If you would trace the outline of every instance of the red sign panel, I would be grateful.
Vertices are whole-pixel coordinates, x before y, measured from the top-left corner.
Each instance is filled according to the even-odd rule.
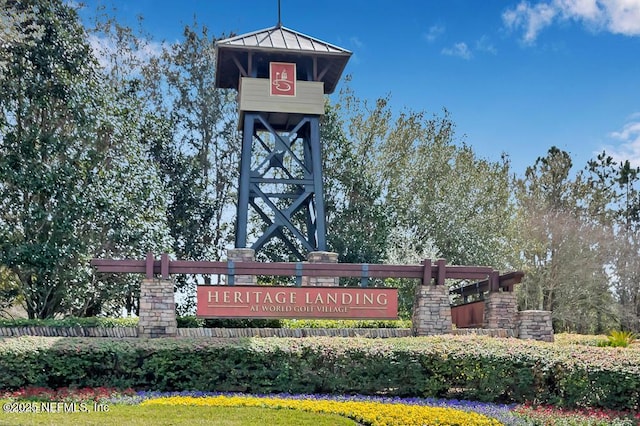
[[[293,63],[270,62],[270,94],[273,96],[296,96],[296,64]]]
[[[356,288],[334,287],[285,287],[263,286],[221,286],[199,285],[197,289],[197,317],[234,318],[300,318],[369,319],[398,319],[398,294],[396,288]]]

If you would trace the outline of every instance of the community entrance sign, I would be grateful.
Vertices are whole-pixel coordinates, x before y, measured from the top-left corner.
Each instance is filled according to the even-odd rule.
[[[197,291],[197,316],[217,318],[285,318],[310,319],[317,318],[362,319],[398,319],[398,305],[397,288],[362,288],[328,287],[220,286],[211,286],[199,285]]]
[[[356,319],[396,319],[398,311],[398,290],[394,288],[375,287],[371,281],[386,278],[419,280],[419,284],[413,309],[413,335],[426,335],[448,333],[451,329],[450,291],[445,285],[446,280],[484,280],[458,287],[454,293],[465,299],[472,293],[487,299],[488,318],[484,319],[483,324],[497,324],[496,318],[513,327],[516,323],[514,317],[517,313],[513,287],[522,280],[523,273],[518,271],[501,275],[491,267],[446,265],[444,258],[433,262],[429,259],[414,265],[348,264],[236,261],[216,262],[171,260],[166,252],[158,260],[149,252],[144,260],[120,259],[93,259],[91,263],[99,273],[129,273],[144,274],[140,295],[140,314],[139,335],[147,337],[175,336],[177,332],[172,275],[183,274],[194,276],[219,276],[225,278],[224,285],[198,285],[197,316],[207,318],[333,318]],[[280,286],[241,285],[240,279],[257,276],[291,277],[296,285]],[[328,277],[360,279],[360,287],[344,287],[312,284]],[[545,336],[553,334],[550,317],[544,319]],[[514,308],[505,314],[504,298]],[[532,327],[537,327],[542,321],[534,320]]]

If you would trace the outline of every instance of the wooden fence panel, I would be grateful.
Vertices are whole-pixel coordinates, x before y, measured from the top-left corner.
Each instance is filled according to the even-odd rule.
[[[469,303],[462,305],[451,307],[452,322],[458,328],[479,328],[483,327],[484,319],[484,300]]]

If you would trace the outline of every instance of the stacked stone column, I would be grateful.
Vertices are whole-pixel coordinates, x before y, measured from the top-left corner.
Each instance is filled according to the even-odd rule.
[[[519,311],[518,316],[519,338],[524,339],[530,339],[542,341],[553,342],[554,340],[554,333],[552,325],[552,315],[551,311],[531,310]]]
[[[175,337],[177,334],[177,324],[175,312],[174,285],[172,280],[158,279],[145,279],[142,281],[140,294],[140,312],[138,328],[138,336],[154,338],[157,337]]]
[[[255,262],[255,250],[248,248],[235,248],[227,250],[227,260],[235,262]],[[257,285],[257,277],[254,275],[234,275],[234,285]]]
[[[444,285],[434,285],[429,283],[425,285],[419,285],[416,290],[412,315],[412,334],[415,336],[424,336],[446,334],[452,332],[452,323],[451,310],[449,298],[449,289]]]
[[[307,260],[308,263],[319,263],[338,264],[338,254],[333,252],[318,251],[308,253]],[[339,286],[339,277],[316,277],[302,276],[302,286]]]
[[[491,292],[485,297],[484,320],[484,328],[495,329],[517,330],[517,315],[518,311],[516,294],[513,292]]]

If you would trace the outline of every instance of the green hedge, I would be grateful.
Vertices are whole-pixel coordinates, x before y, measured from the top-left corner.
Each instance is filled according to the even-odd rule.
[[[322,328],[324,329],[335,328],[411,328],[411,320],[303,320],[287,319],[285,320],[280,320],[282,328],[296,329],[305,328]]]
[[[53,327],[104,327],[108,328],[121,327],[136,327],[138,323],[138,318],[131,318],[133,317],[123,318],[93,317],[69,317],[58,319],[28,319],[24,318],[10,319],[0,319],[0,327],[36,327],[40,326]]]
[[[411,320],[307,320],[285,319],[202,319],[191,316],[177,317],[178,327],[185,328],[196,328],[200,327],[211,328],[285,328],[289,329],[312,328],[411,328]]]
[[[293,328],[411,328],[411,322],[407,320],[307,320],[251,319],[203,319],[192,316],[177,317],[178,328]],[[136,327],[138,323],[138,318],[112,318],[94,317],[82,318],[71,317],[60,319],[0,319],[0,327],[22,327],[26,326],[73,327],[79,326],[88,327]]]
[[[640,399],[640,351],[635,349],[600,348],[576,345],[564,346],[513,339],[496,339],[474,336],[439,336],[427,338],[378,339],[340,338],[154,339],[62,338],[25,337],[0,339],[0,389],[16,389],[28,386],[61,387],[94,387],[99,386],[167,391],[187,390],[264,393],[273,392],[387,395],[433,397],[452,397],[491,402],[523,402],[548,403],[563,407],[596,407],[637,410]]]

